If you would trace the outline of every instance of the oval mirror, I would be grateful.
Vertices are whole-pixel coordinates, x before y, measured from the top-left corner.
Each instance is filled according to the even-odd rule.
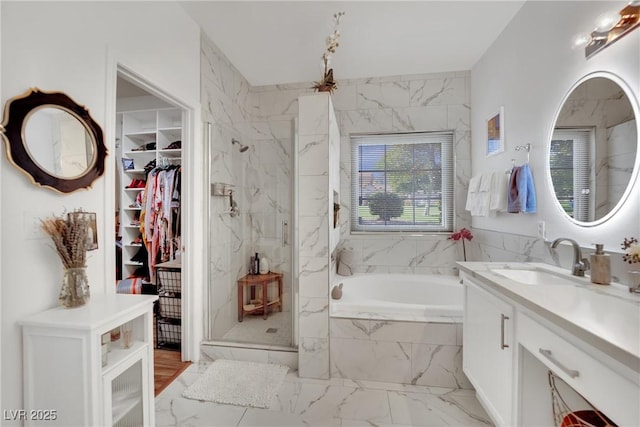
[[[21,96],[9,100],[5,108],[3,127],[3,135],[8,143],[7,155],[12,163],[31,178],[33,183],[66,193],[82,188],[90,187],[94,180],[104,173],[104,161],[108,151],[104,144],[102,130],[85,109],[63,93],[53,92],[48,93],[34,89]]]
[[[580,226],[593,226],[608,220],[621,207],[629,193],[638,168],[638,135],[637,108],[631,91],[622,80],[612,74],[600,72],[588,75],[575,84],[562,102],[552,132],[548,155],[548,170],[556,201],[564,213]]]
[[[78,178],[95,164],[95,156],[94,143],[90,134],[77,117],[64,109],[48,107],[34,109],[27,117],[24,124],[24,142],[29,155],[39,167],[55,177],[66,179]]]

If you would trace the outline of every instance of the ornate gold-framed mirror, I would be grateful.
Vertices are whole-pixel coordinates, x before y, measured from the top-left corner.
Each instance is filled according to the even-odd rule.
[[[65,94],[60,92],[43,92],[36,88],[32,88],[22,95],[10,99],[5,106],[2,131],[6,146],[7,156],[10,162],[29,177],[33,183],[63,193],[69,193],[82,188],[88,188],[100,176],[104,173],[107,151],[100,126],[93,120],[86,108],[78,104]]]

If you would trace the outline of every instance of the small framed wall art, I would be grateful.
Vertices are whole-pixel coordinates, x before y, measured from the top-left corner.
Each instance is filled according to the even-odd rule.
[[[487,130],[486,147],[486,155],[491,156],[504,151],[504,107],[500,107],[498,111],[491,115],[487,120],[486,126]]]
[[[97,221],[97,216],[95,212],[87,212],[79,210],[80,211],[74,211],[67,214],[68,216],[72,216],[86,220],[88,229],[87,232],[87,246],[86,250],[90,251],[98,249]]]

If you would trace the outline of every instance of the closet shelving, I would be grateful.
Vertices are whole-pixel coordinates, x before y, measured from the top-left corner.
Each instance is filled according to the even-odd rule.
[[[133,160],[133,169],[125,169],[123,162],[119,162],[120,176],[120,231],[122,239],[122,277],[126,278],[135,273],[138,268],[143,267],[146,263],[136,259],[135,255],[142,249],[143,244],[138,237],[140,233],[139,219],[142,209],[139,202],[148,170],[153,167],[153,160],[157,166],[180,163],[182,155],[182,145],[183,121],[182,110],[178,108],[157,108],[153,109],[119,112],[121,134],[120,153],[120,158]]]

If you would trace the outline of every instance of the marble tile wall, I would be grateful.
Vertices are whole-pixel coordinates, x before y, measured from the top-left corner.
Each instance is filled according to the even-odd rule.
[[[638,141],[636,121],[631,120],[612,127],[607,130],[608,136],[607,152],[605,162],[607,166],[607,188],[596,188],[597,193],[603,192],[607,194],[608,204],[605,212],[609,212],[622,197],[631,179],[635,161],[637,147],[632,142]]]
[[[445,73],[392,77],[342,82],[334,96],[334,104],[339,117],[342,140],[341,165],[341,201],[342,208],[341,223],[342,240],[340,248],[353,249],[355,264],[352,269],[356,273],[374,272],[405,273],[455,273],[455,262],[462,257],[453,241],[447,240],[448,235],[426,235],[420,236],[387,234],[383,235],[351,234],[348,214],[351,204],[350,133],[430,131],[453,130],[455,148],[455,228],[469,227],[470,218],[464,207],[470,171],[470,118],[469,95],[470,76],[468,72]]]
[[[563,267],[570,271],[573,258],[573,250],[571,246],[561,244],[556,250],[555,256],[550,250],[550,242],[561,236],[549,236],[549,240],[527,236],[477,229],[473,229],[474,240],[467,243],[467,255],[469,260],[474,261],[528,262],[540,262]],[[628,271],[635,269],[624,262],[620,253],[609,252],[610,256],[612,281],[630,285],[634,280]],[[591,253],[595,251],[595,247],[591,248],[582,248],[582,255],[588,258]],[[605,248],[606,253],[610,248]]]
[[[448,234],[440,235],[413,236],[386,234],[382,236],[350,234],[349,216],[351,187],[351,157],[349,137],[350,133],[429,131],[453,130],[456,160],[455,197],[455,216],[456,228],[470,227],[470,215],[464,210],[468,181],[471,173],[470,158],[470,71],[345,80],[338,80],[338,88],[331,96],[341,135],[340,170],[340,248],[345,247],[351,248],[358,254],[355,272],[442,273],[454,273],[455,261],[462,259],[461,250],[451,241],[447,240]],[[251,110],[256,118],[273,120],[295,117],[298,96],[311,93],[310,84],[301,84],[254,87],[250,90],[256,97],[254,106]],[[314,168],[321,163],[315,161],[310,164],[300,164],[301,169]]]
[[[204,121],[210,123],[211,136],[208,147],[209,183],[219,182],[233,185],[234,195],[238,202],[242,215],[232,218],[229,214],[229,197],[209,196],[209,233],[208,262],[209,272],[207,317],[210,325],[209,338],[220,338],[237,322],[237,278],[246,272],[249,246],[245,237],[249,224],[246,207],[242,200],[245,183],[243,155],[231,143],[232,137],[244,142],[244,128],[250,117],[246,107],[250,88],[248,83],[214,44],[202,35],[201,40],[201,91]]]

